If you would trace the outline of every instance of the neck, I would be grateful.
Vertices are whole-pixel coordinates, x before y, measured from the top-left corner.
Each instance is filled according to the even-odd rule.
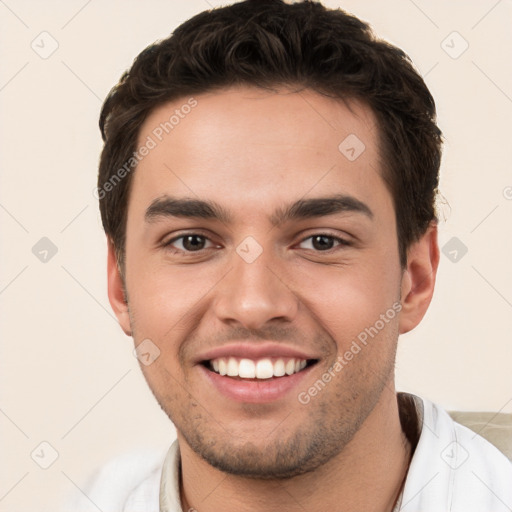
[[[190,450],[184,439],[177,433],[180,445],[182,474],[181,483],[181,498],[184,511],[214,512],[220,510],[227,512],[301,511],[340,510],[351,512],[363,510],[370,512],[392,512],[404,482],[412,452],[410,444],[402,431],[394,385],[385,388],[377,405],[350,442],[341,453],[314,471],[290,479],[276,481],[250,479],[224,473],[209,465]]]

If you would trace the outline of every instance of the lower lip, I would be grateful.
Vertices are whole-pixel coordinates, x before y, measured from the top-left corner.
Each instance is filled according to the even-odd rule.
[[[221,375],[209,370],[203,366],[200,366],[200,370],[204,373],[205,377],[211,382],[220,393],[233,400],[241,402],[252,403],[266,403],[276,401],[285,397],[295,387],[302,381],[313,367],[308,367],[301,371],[290,376],[276,377],[270,379],[250,380],[237,379]]]

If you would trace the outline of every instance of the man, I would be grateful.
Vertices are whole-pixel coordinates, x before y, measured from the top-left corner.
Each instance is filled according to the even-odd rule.
[[[177,438],[165,458],[152,467],[114,463],[86,493],[99,509],[134,511],[396,511],[503,511],[512,509],[512,465],[495,447],[451,420],[444,410],[422,398],[395,392],[394,365],[398,336],[418,326],[431,301],[439,259],[435,206],[441,151],[441,133],[436,125],[434,100],[404,52],[374,37],[367,25],[339,10],[329,10],[314,2],[287,4],[279,0],[251,0],[200,14],[180,26],[171,37],[144,50],[106,99],[99,122],[105,143],[100,162],[98,196],[109,247],[109,299],[123,329],[134,341],[144,375],[158,402],[177,428]],[[114,486],[111,478],[124,479],[127,485]]]

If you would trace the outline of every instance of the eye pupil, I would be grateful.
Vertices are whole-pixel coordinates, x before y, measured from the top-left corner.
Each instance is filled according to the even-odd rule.
[[[321,235],[316,235],[318,236],[314,236],[312,241],[314,249],[324,250],[332,248],[333,244],[333,240],[332,237]]]
[[[183,238],[183,246],[186,250],[190,250],[192,251],[196,250],[200,250],[204,248],[204,237],[196,235],[188,235]]]

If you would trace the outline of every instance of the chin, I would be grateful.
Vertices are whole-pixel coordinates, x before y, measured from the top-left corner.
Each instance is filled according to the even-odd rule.
[[[278,480],[289,479],[313,471],[338,455],[354,435],[354,431],[339,429],[335,432],[327,429],[323,426],[317,426],[308,430],[300,430],[285,439],[274,440],[270,441],[260,439],[254,443],[246,439],[241,443],[233,442],[234,437],[226,436],[217,436],[217,441],[205,443],[203,438],[198,431],[190,432],[185,436],[185,440],[192,450],[207,463],[225,473],[246,478],[262,480]]]

